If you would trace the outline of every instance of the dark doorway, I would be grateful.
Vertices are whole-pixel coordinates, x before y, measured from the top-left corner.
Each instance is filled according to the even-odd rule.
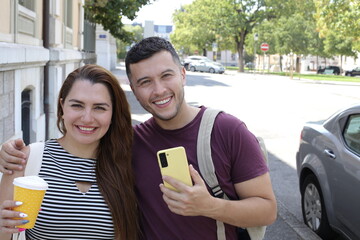
[[[21,124],[23,135],[23,139],[26,145],[28,145],[30,142],[30,138],[31,118],[31,90],[24,90],[22,93],[22,102],[21,106],[22,112],[22,126]]]

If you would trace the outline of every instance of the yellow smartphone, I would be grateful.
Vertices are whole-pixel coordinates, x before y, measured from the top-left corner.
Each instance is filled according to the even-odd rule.
[[[187,159],[186,152],[184,147],[180,146],[181,147],[177,147],[161,150],[157,152],[157,157],[160,169],[162,175],[170,176],[176,179],[181,181],[187,185],[192,186],[192,182],[189,170],[189,167]],[[164,183],[165,187],[177,191],[174,187],[165,182]]]

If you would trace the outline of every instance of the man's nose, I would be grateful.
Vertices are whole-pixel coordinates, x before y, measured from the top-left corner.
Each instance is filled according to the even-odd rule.
[[[157,94],[161,95],[162,93],[166,91],[166,87],[164,85],[161,80],[157,81],[154,81],[154,92]]]

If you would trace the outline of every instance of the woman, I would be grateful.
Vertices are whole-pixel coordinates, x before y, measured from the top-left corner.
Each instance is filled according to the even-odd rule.
[[[126,97],[117,80],[110,72],[97,65],[85,65],[70,73],[63,84],[58,97],[57,126],[63,135],[61,138],[48,140],[45,144],[42,164],[39,175],[49,184],[35,227],[26,231],[26,239],[136,239],[139,231],[136,198],[134,190],[134,182],[131,164],[131,155],[133,132],[131,124],[131,117]],[[0,239],[10,239],[11,233],[22,231],[14,226],[21,224],[22,220],[12,220],[20,213],[9,210],[16,205],[14,201],[7,200],[3,202],[0,223],[1,230]],[[0,189],[2,201],[5,195],[12,195],[12,187],[4,181],[10,183],[15,176],[24,175],[23,171],[14,175],[4,175]]]

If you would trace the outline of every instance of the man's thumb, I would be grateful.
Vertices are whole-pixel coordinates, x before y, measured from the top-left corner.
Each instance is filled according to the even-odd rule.
[[[16,139],[15,142],[15,147],[18,149],[22,149],[25,145],[23,140],[19,138],[20,139]]]

